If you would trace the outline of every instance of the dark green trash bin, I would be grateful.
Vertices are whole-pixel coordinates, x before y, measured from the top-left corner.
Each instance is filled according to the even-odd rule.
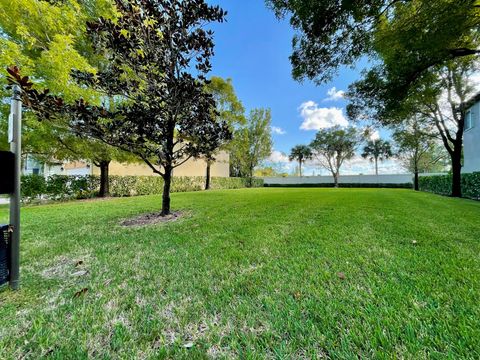
[[[10,236],[11,232],[8,230],[10,229],[9,225],[0,225],[0,286],[8,282],[10,274]]]

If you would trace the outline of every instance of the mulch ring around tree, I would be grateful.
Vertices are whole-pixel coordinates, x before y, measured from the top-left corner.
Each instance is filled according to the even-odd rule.
[[[140,215],[132,218],[126,219],[120,222],[120,225],[128,227],[133,226],[143,226],[161,223],[173,222],[181,218],[186,214],[180,211],[175,211],[170,214],[163,217],[160,212],[150,213]]]

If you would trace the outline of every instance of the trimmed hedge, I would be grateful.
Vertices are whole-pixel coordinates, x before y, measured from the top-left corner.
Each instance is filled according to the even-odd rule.
[[[341,188],[403,188],[410,189],[413,187],[412,183],[402,183],[398,184],[384,183],[340,183],[339,186]],[[335,184],[331,183],[305,183],[301,184],[265,184],[264,187],[278,187],[301,188],[333,188]]]
[[[39,198],[56,200],[92,198],[96,196],[100,187],[100,180],[99,176],[88,175],[84,176],[76,176],[54,175],[45,178],[39,175],[27,175],[22,177],[22,197],[24,201],[31,201]],[[110,195],[116,197],[122,197],[144,195],[161,194],[163,190],[163,179],[159,176],[109,176]],[[205,183],[205,177],[174,177],[172,183],[171,191],[176,192],[199,191],[204,189]],[[211,177],[211,189],[236,189],[248,187],[249,181],[244,178],[229,178]],[[263,179],[253,179],[251,187],[263,187]]]
[[[452,178],[451,175],[437,175],[433,176],[423,176],[419,178],[419,190],[447,196],[451,195]],[[480,200],[480,172],[470,173],[462,174],[462,193],[463,197]]]

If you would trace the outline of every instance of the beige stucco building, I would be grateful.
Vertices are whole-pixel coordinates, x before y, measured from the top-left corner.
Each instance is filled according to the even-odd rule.
[[[136,163],[125,163],[111,162],[109,168],[109,174],[112,175],[126,176],[130,175],[135,176],[151,176],[156,175],[147,165],[142,162]],[[64,164],[56,169],[56,174],[71,175],[100,175],[100,169],[92,164],[84,161],[77,161]],[[203,160],[198,160],[192,158],[173,170],[173,176],[206,176],[206,162]],[[211,166],[211,177],[229,177],[229,153],[222,151],[217,155],[216,160]]]

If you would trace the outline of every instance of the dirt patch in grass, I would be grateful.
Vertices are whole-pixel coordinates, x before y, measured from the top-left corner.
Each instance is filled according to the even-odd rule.
[[[175,211],[168,215],[164,216],[159,212],[144,214],[132,218],[126,219],[120,222],[120,225],[128,227],[133,226],[143,226],[155,224],[160,223],[164,223],[176,221],[184,216],[184,213],[180,211]]]

